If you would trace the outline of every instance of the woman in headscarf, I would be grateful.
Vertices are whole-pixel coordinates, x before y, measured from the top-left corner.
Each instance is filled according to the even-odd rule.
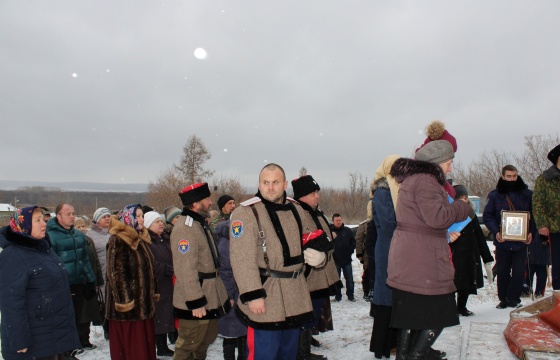
[[[155,303],[159,298],[156,288],[156,281],[154,269],[154,259],[149,247],[151,243],[150,237],[144,223],[142,208],[140,204],[133,204],[125,207],[119,214],[119,219],[112,217],[110,221],[109,230],[111,236],[107,245],[107,264],[106,317],[109,321],[110,352],[112,360],[156,360],[156,354],[154,324]]]
[[[10,220],[10,224],[0,229],[0,246],[3,250],[0,254],[0,297],[2,357],[7,360],[22,360],[26,359],[47,360],[63,360],[65,354],[81,347],[76,327],[67,270],[51,247],[46,231],[46,224],[43,219],[43,210],[35,205],[17,210]]]
[[[389,254],[387,285],[393,288],[391,326],[400,330],[397,348],[397,359],[424,359],[431,347],[445,327],[459,325],[459,320],[455,300],[454,269],[450,259],[450,253],[448,242],[448,229],[453,223],[467,219],[470,206],[464,201],[449,202],[448,194],[444,187],[447,183],[446,174],[450,172],[454,156],[453,148],[447,140],[437,140],[428,143],[416,152],[416,160],[403,158],[396,160],[391,169],[390,173],[400,185],[396,209],[397,224],[391,243]],[[449,234],[451,240],[456,239],[461,233],[453,232]]]
[[[394,231],[397,225],[395,210],[397,203],[399,185],[390,174],[391,167],[400,156],[396,155],[390,155],[384,159],[382,165],[377,168],[372,185],[373,196],[372,201],[372,213],[377,232],[377,240],[375,246],[375,276],[373,292],[373,304],[375,315],[375,321],[373,326],[370,349],[372,349],[376,359],[390,358],[390,350],[396,343],[396,332],[390,330],[390,323],[392,307],[392,290],[386,285],[387,275],[387,270],[389,250]]]
[[[175,332],[175,320],[173,314],[173,277],[174,273],[172,255],[169,238],[164,236],[164,223],[159,213],[151,211],[146,213],[144,217],[145,225],[148,230],[151,240],[150,249],[154,256],[154,266],[155,272],[158,282],[158,288],[160,295],[160,300],[156,303],[156,307],[154,321],[155,322],[156,346],[158,356],[173,356],[174,352],[168,348],[167,338],[169,333]]]

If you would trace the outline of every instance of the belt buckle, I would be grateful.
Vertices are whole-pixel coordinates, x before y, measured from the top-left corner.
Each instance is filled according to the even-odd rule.
[[[299,269],[298,271],[294,271],[291,278],[294,279],[295,279],[299,276],[300,272]]]

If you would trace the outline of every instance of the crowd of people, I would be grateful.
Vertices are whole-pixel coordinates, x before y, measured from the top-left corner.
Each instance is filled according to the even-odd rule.
[[[212,197],[208,183],[189,184],[178,193],[184,209],[168,206],[159,213],[149,206],[131,204],[116,212],[101,206],[91,218],[77,217],[71,203],[58,204],[53,218],[45,218],[44,210],[36,205],[17,209],[8,225],[0,230],[0,297],[2,356],[6,360],[33,359],[50,360],[77,359],[82,352],[97,348],[89,340],[91,324],[102,326],[112,359],[154,360],[159,356],[181,359],[205,359],[209,345],[221,336],[224,359],[299,360],[328,358],[311,352],[311,345],[320,346],[312,332],[330,318],[330,300],[342,301],[342,287],[349,302],[356,302],[351,258],[355,254],[364,265],[364,297],[372,303],[370,315],[374,318],[370,346],[375,358],[388,359],[395,348],[397,359],[445,359],[446,353],[432,347],[444,328],[459,324],[459,316],[474,315],[467,308],[468,297],[483,286],[483,265],[491,282],[493,259],[468,196],[468,189],[462,185],[452,186],[447,180],[457,148],[456,139],[437,121],[428,126],[428,137],[412,158],[388,155],[374,173],[367,216],[355,235],[344,223],[341,214],[333,213],[330,222],[319,207],[320,185],[310,174],[292,180],[293,198],[287,196],[288,183],[283,167],[270,163],[259,171],[257,195],[240,203],[230,195],[219,196],[217,215],[211,217]],[[484,208],[484,222],[494,238],[499,309],[519,307],[522,293],[544,296],[548,265],[552,264],[552,289],[560,291],[560,145],[551,150],[547,158],[554,164],[537,179],[534,193],[526,186],[513,165],[506,165]],[[504,212],[529,214],[521,230],[514,234],[504,231]]]

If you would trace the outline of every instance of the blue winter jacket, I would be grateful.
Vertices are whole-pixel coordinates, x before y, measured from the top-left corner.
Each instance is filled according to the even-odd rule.
[[[0,254],[0,291],[1,337],[2,357],[7,360],[19,360],[50,356],[73,350],[81,347],[75,323],[74,312],[67,271],[56,254],[52,250],[48,238],[38,240],[24,234],[15,232],[8,226],[0,229],[0,246],[3,250]],[[28,349],[26,353],[17,353],[17,350]]]
[[[375,190],[372,204],[373,208],[373,217],[377,231],[377,239],[375,247],[375,270],[374,293],[374,304],[388,306],[392,306],[392,291],[386,284],[389,251],[392,237],[397,225],[395,212],[391,195],[387,184],[387,188],[380,187]]]
[[[501,210],[529,211],[531,215],[530,226],[529,230],[533,235],[533,241],[535,241],[536,233],[536,227],[532,215],[532,193],[518,176],[518,187],[517,191],[507,191],[506,186],[508,182],[500,178],[496,189],[490,192],[488,196],[487,201],[483,214],[483,222],[491,233],[495,236],[500,231],[501,221]],[[509,251],[518,251],[527,249],[527,245],[519,241],[506,241],[501,243],[494,239],[494,244],[497,249]],[[515,209],[511,209],[506,197],[508,196]]]
[[[90,283],[96,283],[96,277],[89,260],[87,249],[87,242],[83,233],[73,227],[68,230],[62,227],[58,222],[57,217],[50,219],[47,224],[47,230],[52,246],[53,251],[58,255],[67,269],[70,285]]]

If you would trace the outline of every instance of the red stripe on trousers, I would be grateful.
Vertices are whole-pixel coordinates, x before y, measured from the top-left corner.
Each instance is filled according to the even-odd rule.
[[[254,360],[255,349],[254,338],[254,330],[252,327],[248,327],[247,330],[247,339],[248,355],[247,360]]]

